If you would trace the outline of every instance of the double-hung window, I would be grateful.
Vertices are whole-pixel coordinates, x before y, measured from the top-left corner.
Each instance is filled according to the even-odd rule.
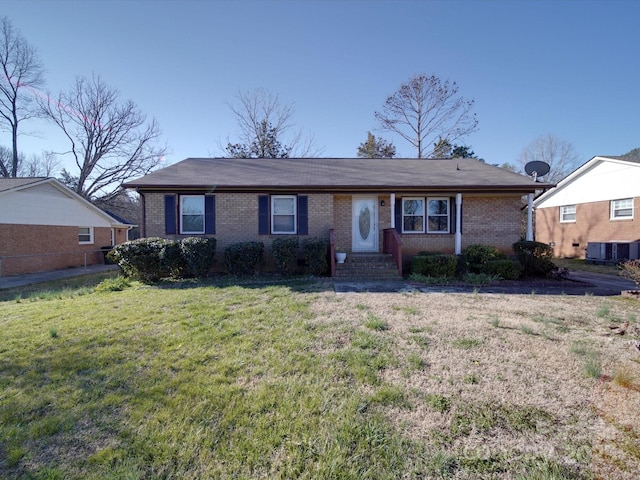
[[[449,233],[450,229],[450,198],[426,197],[404,197],[402,200],[402,233]]]
[[[566,205],[560,207],[560,223],[572,222],[576,222],[576,205]]]
[[[428,210],[427,233],[449,233],[450,229],[450,202],[449,198],[427,198]]]
[[[402,233],[424,233],[425,229],[425,219],[424,198],[406,197],[402,199]]]
[[[271,218],[272,234],[296,234],[296,196],[292,195],[273,195],[271,198]]]
[[[611,203],[611,219],[626,219],[633,218],[633,198],[626,198],[628,199],[612,200]]]
[[[205,199],[204,195],[182,195],[180,198],[180,234],[205,234]]]
[[[93,242],[93,227],[79,227],[78,234],[78,239],[80,244],[92,244]]]

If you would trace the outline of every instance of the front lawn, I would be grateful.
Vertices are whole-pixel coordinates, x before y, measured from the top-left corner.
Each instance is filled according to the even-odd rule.
[[[638,335],[639,302],[617,297],[400,293],[335,294],[328,281],[271,285],[166,284],[154,287],[109,280],[108,287],[124,287],[123,291],[96,290],[87,285],[7,297],[0,304],[0,478],[74,479],[225,478],[341,479],[454,478],[529,479],[636,478],[640,462],[640,354],[628,341]],[[612,334],[610,327],[630,323],[625,335]]]

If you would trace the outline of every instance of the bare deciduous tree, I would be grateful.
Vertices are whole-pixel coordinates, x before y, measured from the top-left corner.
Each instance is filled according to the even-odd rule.
[[[420,74],[411,78],[408,82],[401,84],[400,88],[386,100],[381,111],[375,111],[375,117],[383,129],[397,134],[412,145],[416,150],[417,158],[432,157],[432,147],[440,139],[444,139],[452,144],[458,139],[475,131],[478,124],[476,116],[472,111],[474,101],[465,99],[458,95],[458,87],[455,82],[441,81],[439,77]]]
[[[44,81],[44,70],[36,51],[12,25],[7,17],[1,17],[0,22],[0,67],[2,71],[0,75],[0,121],[5,129],[11,133],[12,149],[11,161],[0,160],[0,171],[3,176],[17,177],[18,173],[19,158],[18,151],[18,134],[20,122],[33,117],[36,110],[31,108],[33,103],[34,96],[31,90],[42,85]]]
[[[531,161],[542,161],[546,163],[550,166],[550,171],[545,177],[545,181],[555,183],[561,180],[579,166],[579,157],[573,145],[569,142],[549,133],[536,138],[524,149],[520,155],[518,162],[522,172],[524,172],[524,166]]]
[[[19,161],[18,175],[25,177],[50,177],[55,176],[60,166],[60,162],[55,153],[46,151],[39,155],[35,154],[30,155],[28,159]]]
[[[165,146],[158,146],[160,135],[159,127],[155,120],[147,121],[146,117],[131,100],[122,101],[117,90],[106,85],[99,76],[94,76],[90,79],[78,78],[74,86],[67,92],[60,93],[56,100],[49,99],[40,102],[44,114],[58,125],[71,143],[70,152],[78,169],[77,176],[65,170],[62,175],[69,177],[71,186],[77,193],[90,200],[116,195],[121,183],[135,176],[144,175],[161,165],[167,150]]]
[[[224,150],[233,157],[247,156],[256,158],[277,157],[286,157],[290,156],[303,158],[319,155],[323,149],[316,146],[313,136],[304,136],[301,130],[293,130],[292,118],[294,114],[293,104],[282,104],[277,95],[260,88],[253,92],[237,93],[236,102],[228,105],[238,121],[239,132],[237,143],[228,142]]]

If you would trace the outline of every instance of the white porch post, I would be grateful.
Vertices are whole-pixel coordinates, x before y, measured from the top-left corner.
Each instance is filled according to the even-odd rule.
[[[462,245],[461,220],[462,193],[456,193],[456,221],[455,244],[455,254],[460,255],[462,251],[461,245]]]
[[[529,193],[528,196],[527,220],[527,224],[526,241],[533,241],[533,193]]]
[[[390,227],[395,230],[395,202],[396,200],[395,193],[391,193],[390,196],[390,202],[391,216]]]

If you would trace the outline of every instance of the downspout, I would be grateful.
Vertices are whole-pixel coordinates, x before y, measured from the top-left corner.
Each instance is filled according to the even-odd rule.
[[[457,192],[456,197],[456,220],[455,243],[455,254],[459,256],[462,252],[462,239],[461,224],[462,224],[461,220],[462,194]]]
[[[527,224],[526,241],[533,241],[533,199],[534,193],[529,193],[527,197],[528,201],[527,218]]]

